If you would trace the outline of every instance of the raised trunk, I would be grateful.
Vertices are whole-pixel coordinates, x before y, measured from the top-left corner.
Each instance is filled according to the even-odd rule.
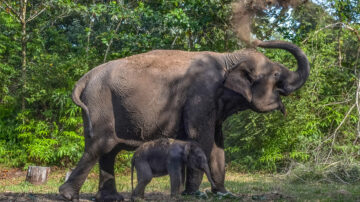
[[[206,168],[205,166],[204,171],[208,179],[209,183],[210,183],[212,188],[215,188],[216,187],[214,182],[211,176],[210,170],[208,165],[206,165]]]
[[[282,94],[287,95],[294,91],[298,89],[304,84],[308,77],[309,76],[310,68],[309,62],[304,52],[299,48],[295,45],[291,43],[283,41],[267,41],[265,42],[257,42],[259,47],[268,48],[274,48],[283,49],[289,51],[296,58],[298,66],[297,70],[294,72],[290,72],[290,74],[284,81],[284,86]]]

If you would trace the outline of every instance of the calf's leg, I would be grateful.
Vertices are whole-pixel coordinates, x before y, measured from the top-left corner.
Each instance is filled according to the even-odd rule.
[[[145,198],[144,197],[144,193],[146,185],[149,184],[152,179],[153,176],[151,168],[149,164],[148,163],[141,160],[136,159],[134,162],[137,174],[137,180],[138,182],[136,187],[133,191],[131,199],[133,200],[137,197]]]

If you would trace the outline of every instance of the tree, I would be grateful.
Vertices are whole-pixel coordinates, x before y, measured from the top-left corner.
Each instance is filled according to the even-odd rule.
[[[26,75],[27,67],[27,44],[28,40],[27,31],[27,24],[36,18],[48,8],[48,3],[41,1],[40,3],[36,3],[28,2],[28,0],[12,1],[9,2],[5,0],[1,0],[0,8],[7,12],[10,15],[16,19],[21,25],[21,48],[22,58],[21,69],[22,87],[25,92],[26,87],[27,73]],[[22,110],[25,110],[25,95],[23,91],[21,102]]]

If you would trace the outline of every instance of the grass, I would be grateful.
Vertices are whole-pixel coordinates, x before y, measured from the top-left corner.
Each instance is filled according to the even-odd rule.
[[[239,196],[244,200],[281,200],[286,201],[290,200],[301,201],[360,201],[360,184],[348,184],[309,182],[295,183],[290,181],[285,177],[280,175],[260,174],[246,174],[231,172],[227,172],[225,186],[231,192]],[[20,172],[9,169],[8,171],[4,168],[0,168],[0,193],[14,193],[49,194],[56,195],[58,192],[58,187],[63,183],[66,170],[52,170],[47,183],[44,185],[35,185],[25,182],[25,171]],[[151,183],[147,186],[146,193],[156,192],[160,192],[164,195],[169,195],[170,186],[169,183],[169,177],[165,176],[166,177],[154,178]],[[94,196],[98,187],[98,173],[92,170],[81,190],[81,193],[86,193]],[[125,175],[118,173],[116,177],[118,192],[131,192],[131,184],[129,172],[125,172]],[[202,191],[210,189],[210,185],[205,177],[200,189]],[[183,199],[196,201],[197,199],[193,197],[188,197]],[[135,179],[134,185],[137,184]]]

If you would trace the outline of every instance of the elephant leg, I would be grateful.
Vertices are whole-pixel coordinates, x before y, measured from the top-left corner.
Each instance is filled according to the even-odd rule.
[[[177,159],[173,159],[168,163],[167,168],[169,176],[170,174],[171,190],[171,197],[174,197],[179,194],[180,189],[181,187],[183,175],[182,170],[182,163],[181,159],[179,159],[175,158]]]
[[[219,192],[226,193],[227,192],[224,186],[225,174],[225,156],[224,149],[220,147],[219,147],[214,143],[210,156],[210,167],[211,175],[214,181],[216,187],[212,187],[212,192],[217,193],[215,192]]]
[[[111,151],[101,156],[99,160],[100,173],[99,180],[99,190],[95,197],[97,201],[122,201],[124,200],[123,196],[118,193],[116,189],[115,177],[114,172],[114,165],[116,156],[121,149],[117,147],[116,147]]]
[[[181,189],[183,190],[185,186],[185,182],[186,172],[186,166],[183,166],[181,170]]]
[[[153,176],[152,171],[150,165],[146,162],[141,162],[141,160],[134,162],[137,174],[137,185],[133,192],[131,197],[133,201],[136,197],[139,197],[144,198],[144,192],[147,184],[149,184],[152,179]]]
[[[196,95],[198,96],[193,96],[188,99],[184,107],[184,111],[183,118],[184,123],[185,131],[187,135],[187,139],[197,141],[203,150],[208,159],[209,158],[215,139],[216,109],[216,104],[212,101],[216,98],[212,98],[213,93],[212,89],[205,89],[201,93]],[[202,181],[204,172],[187,167],[186,181],[184,194],[192,194],[198,191],[200,185]]]
[[[185,195],[191,194],[190,195],[195,193],[195,192],[199,190],[200,185],[202,181],[204,172],[199,170],[192,169],[188,167],[187,168],[186,173],[186,177],[185,190],[181,193]]]
[[[98,160],[98,156],[94,153],[90,152],[85,152],[77,165],[77,166],[72,172],[68,179],[64,184],[60,186],[59,191],[60,193],[65,199],[74,201],[78,201],[79,199],[79,191],[85,180],[88,174],[97,161]]]
[[[85,140],[85,150],[81,158],[76,167],[72,172],[68,179],[64,184],[59,187],[59,192],[65,199],[74,201],[78,201],[79,197],[79,191],[85,180],[88,174],[93,167],[97,161],[99,157],[97,144],[92,139],[90,136],[89,125],[88,120],[83,111],[84,134]]]
[[[84,153],[82,157],[78,163],[76,168],[74,169],[69,178],[64,184],[60,186],[59,191],[62,196],[68,200],[78,201],[79,197],[79,191],[90,171],[99,159],[103,154],[108,153],[115,147],[117,142],[113,139],[109,137],[111,133],[103,133],[107,135],[107,136],[99,138],[96,137],[100,137],[100,130],[94,130],[98,133],[95,133],[94,137],[85,136],[85,149]],[[101,128],[102,131],[108,131],[102,128]]]
[[[177,171],[179,172],[174,172],[170,174],[171,190],[171,197],[174,197],[179,194],[180,189],[181,185],[181,170]]]

